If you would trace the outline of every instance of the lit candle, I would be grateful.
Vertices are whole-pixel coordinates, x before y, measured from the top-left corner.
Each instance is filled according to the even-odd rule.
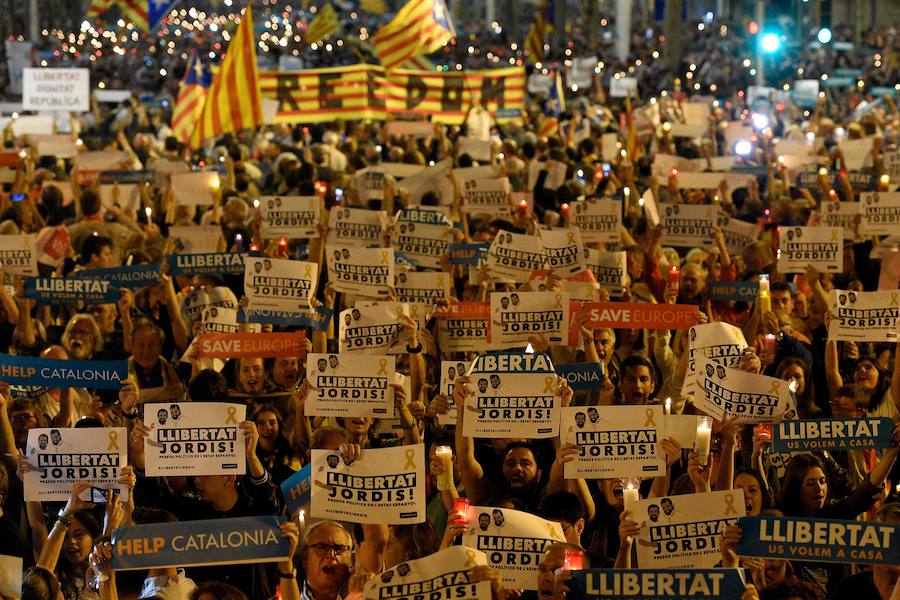
[[[678,265],[672,265],[669,270],[668,275],[668,282],[673,285],[676,286],[680,283],[680,269]]]
[[[285,236],[281,236],[278,241],[278,255],[287,257],[288,241]]]
[[[528,204],[526,200],[522,199],[518,204],[517,208],[519,213],[523,215],[527,212],[528,208]]]
[[[823,167],[821,167],[818,171],[818,175],[821,176],[827,176],[828,173],[827,168]]]
[[[253,200],[253,204],[255,212],[256,217],[259,218],[260,216],[260,212],[259,208],[260,206],[260,202],[258,198]]]
[[[583,569],[583,554],[581,550],[577,549],[565,548],[563,569],[566,571],[577,571]]]
[[[469,518],[470,502],[468,498],[464,497],[458,497],[454,499],[451,520],[452,523],[467,526],[469,522]]]
[[[707,465],[710,450],[712,423],[712,417],[706,416],[700,416],[698,420],[695,444],[695,449],[702,465]]]
[[[237,252],[243,252],[243,238],[242,234],[238,233],[234,237],[234,247]]]
[[[640,483],[640,478],[622,478],[621,480],[623,487],[623,499],[625,508],[628,509],[630,505],[632,505],[640,500],[640,493],[639,489]]]
[[[765,339],[765,343],[766,351],[771,354],[774,354],[776,350],[776,339],[775,335],[771,334],[766,334]]]
[[[769,280],[767,275],[763,274],[759,276],[759,284],[758,301],[760,305],[760,310],[762,313],[771,312],[771,301]]]
[[[881,185],[885,187],[889,186],[890,182],[891,179],[889,174],[882,174],[879,180]]]
[[[145,207],[145,214],[147,219],[148,225],[152,220],[152,209],[150,206],[146,206],[148,207]]]
[[[211,182],[211,187],[214,192],[219,190],[220,186],[220,181],[217,175]]]
[[[256,243],[251,243],[249,249],[251,253],[255,253],[259,252],[259,245]]]
[[[436,449],[435,454],[441,461],[443,468],[443,472],[437,478],[437,487],[439,491],[445,491],[452,488],[452,449],[448,446],[440,446]]]
[[[667,397],[665,400],[664,407],[664,414],[667,416],[671,415],[671,407],[672,401],[671,397]]]
[[[626,186],[623,190],[624,198],[624,202],[626,207],[629,201],[631,192],[630,193],[630,188]]]
[[[298,525],[301,535],[305,527],[305,511],[301,509],[298,514]]]
[[[562,203],[561,205],[561,209],[560,211],[563,219],[567,222],[568,222],[569,214],[570,207],[568,203]]]
[[[677,177],[678,173],[678,168],[676,167],[672,167],[671,172],[671,177]]]
[[[341,203],[344,191],[340,188],[335,188],[335,203]]]

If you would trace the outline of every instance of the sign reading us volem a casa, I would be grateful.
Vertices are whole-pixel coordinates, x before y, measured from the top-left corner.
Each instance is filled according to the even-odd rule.
[[[304,331],[287,333],[203,333],[198,338],[200,358],[217,358],[222,359],[260,357],[266,358],[283,356],[290,357],[302,357],[306,355],[306,335]]]
[[[112,536],[113,550],[112,563],[114,570],[130,570],[208,565],[240,564],[286,560],[290,552],[290,540],[282,536],[280,526],[286,519],[282,516],[254,516],[249,517],[188,521],[128,526],[115,529]]]
[[[586,317],[586,321],[582,324],[589,329],[601,328],[624,329],[687,329],[697,324],[698,307],[691,305],[607,302],[583,302],[579,311],[573,306],[570,311],[569,345],[577,345],[580,333],[578,317],[582,312]]]

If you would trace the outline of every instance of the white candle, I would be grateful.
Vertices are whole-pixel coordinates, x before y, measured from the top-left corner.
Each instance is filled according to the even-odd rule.
[[[640,494],[639,490],[640,480],[637,478],[622,478],[623,492],[623,498],[625,507],[632,505],[640,500]]]
[[[145,207],[145,213],[149,224],[152,218],[152,209],[150,206],[146,206],[148,207]]]
[[[695,450],[699,456],[701,465],[707,465],[710,449],[711,440],[712,418],[708,416],[703,416],[698,418],[697,432],[695,442]]]
[[[298,516],[298,526],[301,534],[302,534],[305,527],[305,512],[304,510],[300,510]]]
[[[440,446],[435,450],[435,455],[441,460],[443,468],[443,473],[437,476],[437,486],[439,491],[445,491],[451,489],[452,485],[453,470],[452,469],[452,449],[448,446]]]
[[[762,293],[762,292],[769,293],[770,291],[770,283],[767,275],[762,273],[759,277],[759,292]]]
[[[669,396],[665,399],[664,410],[665,415],[671,415],[671,408],[672,400]]]

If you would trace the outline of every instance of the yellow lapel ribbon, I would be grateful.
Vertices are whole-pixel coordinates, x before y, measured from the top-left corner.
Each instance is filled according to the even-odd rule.
[[[548,530],[549,534],[552,539],[558,540],[560,539],[558,535],[555,526],[554,528],[555,523],[547,522],[545,524]]]
[[[555,299],[555,303],[554,308],[562,309],[562,298],[561,294],[556,294]]]
[[[570,245],[574,245],[576,244],[574,232],[567,232],[567,243]]]
[[[312,265],[308,264],[305,266],[303,278],[306,279],[311,279],[312,273]]]
[[[838,237],[839,231],[837,228],[833,228],[831,232],[831,240],[832,242],[836,242],[838,241]]]
[[[388,265],[388,254],[386,251],[382,251],[381,254],[381,264],[384,265]]]
[[[890,296],[890,306],[898,306],[898,293],[896,292],[892,292]]]

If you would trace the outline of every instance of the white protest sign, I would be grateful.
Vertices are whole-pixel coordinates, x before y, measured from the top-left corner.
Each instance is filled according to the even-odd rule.
[[[79,152],[79,144],[73,139],[71,135],[63,134],[55,134],[48,136],[29,136],[31,142],[36,148],[38,156],[54,156],[60,158],[72,158]]]
[[[856,220],[861,215],[861,204],[857,202],[828,201],[830,202],[823,202],[821,207],[825,225],[842,229],[844,239],[853,239],[855,234],[853,230]]]
[[[539,71],[535,70],[528,76],[527,83],[527,89],[528,93],[533,95],[542,94],[546,95],[550,87],[554,85],[554,79],[551,75],[542,73]]]
[[[718,227],[722,232],[728,252],[733,256],[740,254],[746,246],[758,240],[761,232],[760,227],[754,223],[749,223],[729,216],[721,211],[718,216]]]
[[[649,223],[654,226],[658,226],[660,223],[659,209],[656,202],[652,189],[648,188],[644,193],[641,198],[644,210]]]
[[[242,475],[246,473],[246,449],[244,435],[238,425],[246,419],[246,405],[216,402],[187,402],[183,403],[144,403],[144,423],[150,427],[151,432],[144,442],[146,476],[158,476]]]
[[[600,251],[595,249],[587,249],[586,264],[593,274],[599,286],[609,291],[611,297],[621,297],[627,282],[627,253],[623,251],[617,252]]]
[[[443,255],[448,253],[451,233],[451,226],[425,223],[401,222],[393,226],[391,244],[394,249],[414,261],[419,267],[435,269],[440,268],[440,260]]]
[[[90,151],[78,153],[74,158],[73,171],[100,171],[130,169],[130,161],[127,154],[121,151],[115,150],[103,150],[101,151]]]
[[[334,206],[330,209],[328,243],[364,247],[379,247],[384,245],[382,238],[385,223],[387,219],[385,212],[365,209]]]
[[[572,222],[581,232],[581,240],[586,243],[613,243],[621,240],[620,230],[622,209],[622,202],[614,200],[585,200],[572,203],[573,215]]]
[[[568,228],[564,229],[539,229],[538,232],[544,251],[546,266],[553,274],[562,277],[568,277],[584,270],[586,266],[584,259],[584,251],[583,240],[577,228]]]
[[[871,162],[871,154],[874,136],[870,136],[858,139],[845,139],[838,143],[838,148],[841,152],[842,157],[845,168],[850,171],[860,170],[865,166],[867,162]]]
[[[546,174],[543,186],[545,190],[555,190],[562,186],[565,181],[568,168],[567,164],[563,162],[548,159],[545,164]]]
[[[841,228],[833,227],[778,227],[779,248],[777,254],[777,268],[780,273],[805,273],[807,266],[812,266],[821,272],[841,273],[843,269],[843,241]]]
[[[680,137],[695,138],[704,136],[709,129],[708,125],[699,124],[673,123],[671,124],[670,135],[673,137]]]
[[[434,134],[434,124],[428,121],[410,121],[395,120],[385,123],[385,128],[388,135],[392,135],[400,137],[411,136],[415,138],[425,138]]]
[[[725,491],[677,495],[636,501],[626,499],[625,510],[631,511],[633,520],[640,524],[640,533],[636,541],[637,567],[644,569],[655,568],[714,568],[721,562],[718,545],[726,528],[742,516],[747,516],[742,489]]]
[[[618,139],[618,134],[614,132],[604,133],[601,137],[601,155],[604,162],[611,162],[615,160],[617,156],[619,148]]]
[[[466,397],[464,435],[472,437],[507,437],[546,438],[558,435],[560,401],[555,371],[548,355],[539,353],[502,353],[479,356],[469,371],[473,393]]]
[[[175,196],[176,204],[180,206],[203,206],[212,205],[215,200],[215,195],[220,185],[219,173],[213,172],[185,172],[185,173],[171,173],[170,184]]]
[[[487,558],[484,553],[461,546],[452,546],[416,560],[406,561],[369,579],[365,584],[362,599],[367,600],[408,600],[421,599],[492,600],[490,581],[473,582],[471,574],[474,567],[487,564]]]
[[[458,156],[466,154],[474,160],[478,161],[489,162],[492,157],[492,144],[491,140],[483,140],[471,137],[460,137],[457,141],[457,152]]]
[[[241,329],[241,324],[238,323],[238,309],[225,307],[212,306],[203,310],[201,314],[201,333],[238,333]],[[242,326],[248,329],[246,331],[253,333],[261,331],[261,325],[257,323],[246,323]]]
[[[318,264],[313,262],[299,261],[284,259],[249,257],[245,257],[244,287],[245,292],[249,300],[249,309],[265,309],[289,312],[302,312],[309,308],[311,299],[315,294],[318,277]]]
[[[490,294],[492,329],[492,338],[490,347],[494,349],[523,348],[528,344],[530,337],[545,337],[551,345],[564,345],[568,339],[569,306],[569,294],[547,291],[521,292],[501,293],[496,292]]]
[[[729,324],[720,322],[716,322],[692,326],[688,332],[689,348],[689,360],[682,392],[683,396],[696,389],[694,376],[697,371],[696,363],[699,357],[706,357],[721,365],[728,367],[738,367],[744,350],[748,345],[741,329]]]
[[[487,255],[487,265],[493,278],[523,283],[528,281],[532,272],[536,270],[542,270],[545,265],[545,256],[543,247],[539,237],[512,233],[501,229],[492,242]]]
[[[417,302],[431,304],[452,297],[451,284],[452,277],[442,272],[411,272],[396,273],[394,286],[397,293],[397,301],[402,302]]]
[[[860,225],[860,232],[869,235],[893,235],[900,234],[900,192],[863,192],[860,197],[860,207],[862,218]]]
[[[363,523],[402,524],[415,524],[425,522],[425,453],[423,444],[377,449],[365,449],[360,459],[350,462],[337,451],[312,450],[311,517]]]
[[[499,570],[503,576],[505,587],[513,589],[536,590],[541,557],[547,547],[554,543],[565,542],[565,537],[561,524],[546,520],[529,513],[510,509],[485,506],[470,506],[471,523],[467,531],[463,534],[462,541],[463,546],[484,552],[487,556],[489,565]]]
[[[487,349],[487,343],[490,336],[490,307],[488,302],[453,302],[436,312],[438,346],[443,353],[458,352],[480,352]]]
[[[739,423],[771,423],[780,420],[788,409],[790,402],[790,392],[787,381],[779,379],[724,366],[699,355],[696,362],[696,378],[699,390],[694,396],[694,406],[720,421],[728,417],[737,416]]]
[[[388,181],[387,176],[383,169],[378,165],[357,171],[353,178],[353,187],[357,192],[362,203],[364,205],[371,201],[384,201],[386,182]]]
[[[138,184],[99,184],[99,190],[101,202],[104,207],[109,208],[115,206],[119,206],[123,212],[130,214],[135,212],[139,209],[141,201],[140,190]]]
[[[610,81],[610,96],[614,98],[636,97],[637,93],[637,78],[631,77],[617,77],[612,78]]]
[[[73,485],[77,482],[85,482],[102,489],[121,488],[117,482],[122,468],[127,465],[127,429],[123,427],[98,429],[70,428],[34,428],[29,430],[25,452],[26,459],[35,469],[25,472],[24,495],[26,501],[64,501],[69,498]]]
[[[804,108],[814,108],[818,101],[820,80],[816,79],[799,79],[794,82],[794,87],[792,95],[794,101],[797,106]]]
[[[394,248],[365,248],[331,245],[327,245],[326,252],[329,279],[336,291],[374,298],[386,298],[391,295],[390,288],[394,281]]]
[[[345,353],[382,354],[404,354],[408,352],[407,347],[409,340],[408,334],[400,318],[405,315],[410,317],[410,305],[405,303],[377,302],[366,305],[361,305],[342,311],[340,317],[339,348]]]
[[[565,477],[569,479],[586,478],[591,479],[631,477],[656,477],[665,473],[665,454],[658,443],[664,438],[664,411],[660,405],[650,406],[608,406],[568,407],[562,409],[561,441],[577,445],[579,453],[575,460],[565,463]]]
[[[335,417],[394,417],[393,388],[389,387],[395,373],[395,356],[323,354],[309,353],[306,362],[307,377],[313,389],[313,393],[307,401],[306,414],[312,416]]]
[[[93,91],[94,96],[98,102],[120,103],[129,100],[133,93],[131,90],[114,90],[95,88]]]
[[[710,205],[697,205],[664,203],[660,205],[661,213],[661,222],[663,229],[663,238],[666,245],[691,248],[695,247],[708,249],[713,246],[712,230],[717,225],[718,215],[717,207]]]
[[[677,184],[679,189],[694,189],[713,190],[719,188],[725,177],[725,173],[709,172],[679,172],[677,179]]]
[[[420,202],[423,195],[428,192],[433,192],[438,198],[441,204],[446,206],[451,204],[454,194],[454,189],[449,170],[452,166],[452,158],[447,158],[437,163],[399,181],[398,188],[409,193],[411,203],[416,204]]]
[[[45,111],[64,111],[85,112],[90,110],[90,74],[88,68],[24,68],[23,73],[23,106],[24,110]]]
[[[830,294],[830,309],[832,316],[828,329],[828,341],[881,342],[898,342],[898,316],[900,312],[898,305],[899,292],[895,289],[866,292],[859,292],[831,289]]]
[[[282,237],[290,239],[313,238],[318,237],[319,233],[318,227],[321,217],[322,200],[317,196],[265,196],[260,198],[260,204],[259,208],[261,224],[260,233],[264,239],[272,239]]]
[[[52,116],[44,115],[22,115],[15,119],[9,121],[14,137],[31,134],[42,134],[49,135],[54,133],[54,121]]]
[[[446,413],[437,415],[437,420],[440,425],[456,425],[457,421],[457,407],[453,398],[453,391],[456,379],[465,375],[472,363],[468,361],[453,361],[443,360],[441,364],[439,387],[439,393],[445,396],[450,404],[450,410]]]
[[[492,214],[502,209],[509,211],[509,202],[510,186],[508,178],[473,179],[465,180],[461,188],[463,209],[470,214],[481,213]]]
[[[180,301],[181,315],[190,329],[195,319],[200,318],[204,310],[210,307],[214,307],[237,308],[238,304],[233,292],[227,286],[217,286],[212,288],[208,293],[205,287],[196,288],[189,294],[185,294],[181,297]]]
[[[0,555],[0,595],[5,598],[19,598],[21,593],[22,586],[23,564],[23,558],[18,556]],[[488,600],[491,594],[488,594]]]
[[[883,153],[883,165],[886,172],[895,186],[900,180],[900,150],[893,150],[895,151]]]
[[[219,243],[222,237],[222,229],[217,225],[212,225],[202,226],[193,225],[189,226],[169,226],[169,237],[178,240],[181,246],[181,253],[189,254],[194,253],[213,253],[218,251],[219,247]]]
[[[0,235],[0,265],[5,273],[34,276],[38,275],[37,260],[37,254],[35,250],[36,234],[15,234],[13,235]]]

